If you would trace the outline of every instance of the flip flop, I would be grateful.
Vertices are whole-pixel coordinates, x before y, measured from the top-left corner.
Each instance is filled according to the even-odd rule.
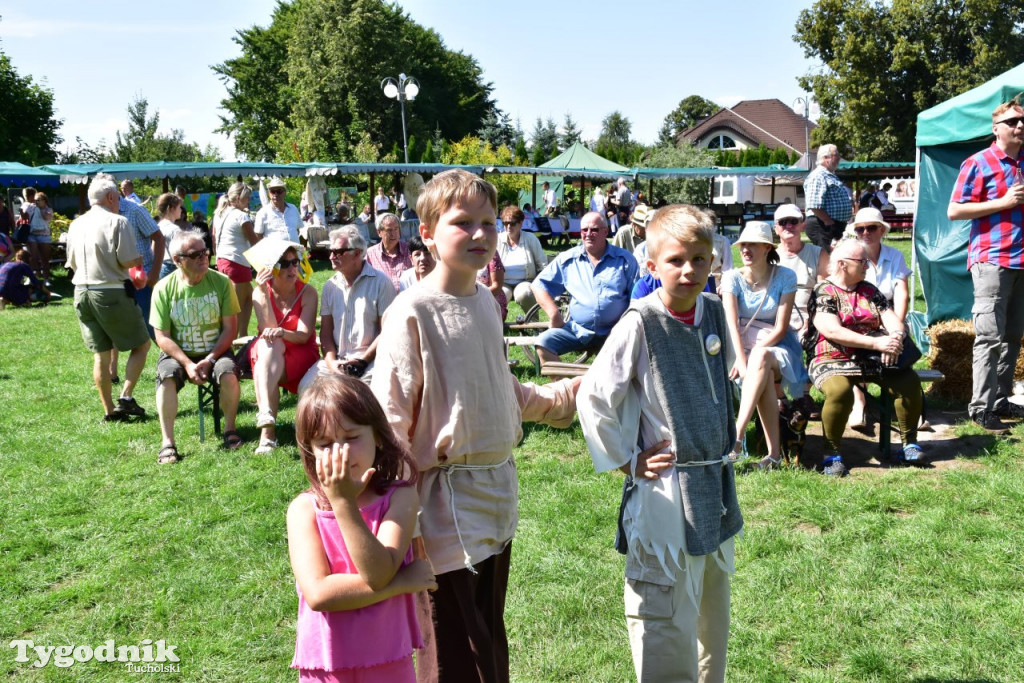
[[[235,430],[234,430],[224,432],[223,437],[223,444],[225,449],[230,450],[235,450],[243,445],[244,441]]]
[[[180,458],[179,454],[175,446],[165,446],[159,451],[157,460],[158,464],[174,464],[179,462]]]

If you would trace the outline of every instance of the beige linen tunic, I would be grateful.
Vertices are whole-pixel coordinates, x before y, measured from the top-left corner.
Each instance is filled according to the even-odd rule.
[[[123,281],[129,278],[128,269],[122,264],[131,262],[141,257],[126,218],[94,204],[88,212],[73,221],[69,227],[67,243],[68,256],[66,267],[74,271],[73,284],[79,286],[116,288],[123,286]]]
[[[502,326],[498,306],[489,290],[479,285],[474,296],[458,297],[437,292],[428,279],[400,294],[386,311],[377,352],[377,367],[371,385],[398,436],[407,445],[420,469],[421,528],[426,549],[437,574],[472,566],[504,550],[514,534],[518,519],[518,481],[512,451],[522,438],[522,421],[542,421],[555,426],[567,426],[574,416],[575,404],[569,380],[542,386],[520,384],[510,372],[503,354]]]

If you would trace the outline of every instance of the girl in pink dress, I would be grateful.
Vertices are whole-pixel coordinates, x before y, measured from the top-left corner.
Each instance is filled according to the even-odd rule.
[[[364,382],[342,375],[320,376],[300,400],[296,420],[296,435],[310,487],[290,504],[287,516],[289,554],[299,596],[296,650],[291,666],[300,670],[299,681],[391,682],[415,681],[412,652],[423,647],[413,594],[437,588],[428,560],[413,559],[411,543],[419,503],[414,462],[397,440],[378,402]]]

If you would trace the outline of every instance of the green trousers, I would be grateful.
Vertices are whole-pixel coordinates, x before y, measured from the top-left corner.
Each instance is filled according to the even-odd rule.
[[[824,381],[820,387],[826,398],[822,411],[823,432],[826,443],[826,454],[841,454],[840,446],[843,433],[854,404],[853,385],[866,381],[862,377],[835,375]],[[904,446],[916,442],[917,432],[923,401],[920,381],[912,368],[885,372],[884,379],[880,384],[883,392],[889,393],[894,399],[894,406]]]

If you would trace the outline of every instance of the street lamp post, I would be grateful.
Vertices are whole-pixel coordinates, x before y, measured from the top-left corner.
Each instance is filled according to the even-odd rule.
[[[405,163],[409,163],[404,110],[405,100],[413,101],[419,92],[419,84],[415,79],[400,72],[399,78],[387,77],[381,81],[381,86],[385,95],[389,98],[398,100],[400,104]]]
[[[808,170],[812,169],[812,163],[810,158],[809,139],[809,122],[810,96],[805,97],[798,97],[794,102],[794,108],[803,105],[803,114],[805,121],[805,157]]]

